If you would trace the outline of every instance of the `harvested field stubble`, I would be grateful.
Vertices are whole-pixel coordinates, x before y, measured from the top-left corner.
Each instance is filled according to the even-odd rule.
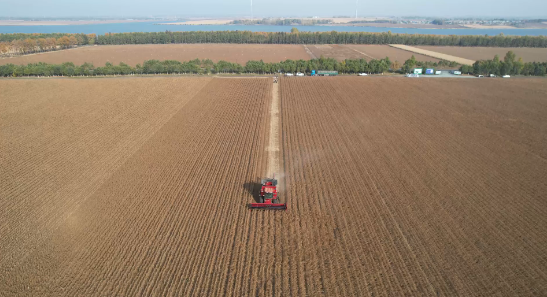
[[[512,51],[516,54],[517,58],[522,58],[524,62],[547,62],[547,48],[511,48],[489,47],[464,47],[442,46],[415,46],[418,48],[464,58],[472,60],[492,60],[496,54],[502,61],[508,51]]]
[[[290,291],[295,294],[338,296],[471,296],[483,295],[526,296],[547,294],[547,196],[547,124],[544,119],[547,112],[547,87],[544,80],[487,81],[454,79],[438,80],[409,80],[402,78],[373,78],[365,80],[356,78],[323,78],[283,79],[281,83],[285,164],[289,207],[296,223],[282,219],[281,223],[291,235],[282,246],[300,245],[295,253],[296,271],[288,277],[304,277],[300,291]],[[294,262],[286,261],[283,266],[289,270]]]
[[[0,229],[3,235],[0,239],[2,281],[0,285],[0,295],[151,295],[223,295],[227,292],[240,296],[260,289],[255,286],[257,279],[273,278],[272,271],[264,271],[262,261],[274,259],[273,232],[256,232],[265,224],[273,224],[273,214],[266,212],[251,215],[244,205],[253,199],[247,185],[261,177],[265,168],[265,144],[272,81],[265,79],[160,79],[0,81],[2,92],[2,181],[0,185]],[[37,91],[55,87],[64,90],[61,94],[52,91],[42,99],[32,95]],[[86,96],[73,96],[83,89]],[[161,126],[149,121],[162,121]],[[129,86],[135,89],[127,94]]]
[[[78,65],[88,62],[98,66],[104,66],[107,61],[116,65],[122,62],[132,66],[143,63],[146,59],[187,61],[197,59],[210,59],[216,62],[222,60],[244,64],[250,60],[269,62],[278,62],[290,59],[296,60],[301,59],[308,60],[309,56],[302,45],[250,44],[147,44],[143,45],[121,45],[91,46],[68,50],[0,59],[0,65],[12,64],[24,64],[42,62],[57,64],[65,62],[72,62]]]
[[[449,61],[453,61],[463,65],[473,65],[476,61],[446,54],[428,50],[421,48],[405,45],[397,44],[393,44],[389,46],[399,49],[405,50],[410,52],[428,56]]]
[[[310,55],[309,59],[314,57],[318,58],[322,57],[327,58],[333,58],[339,61],[342,61],[346,59],[365,59],[369,60],[371,59],[343,45],[331,44],[326,44],[322,45],[307,45],[307,48],[311,51],[312,55]]]
[[[327,44],[329,45],[307,45],[308,49],[311,51],[312,55],[318,58],[322,56],[326,58],[333,58],[339,61],[342,61],[346,59],[364,59],[368,61],[375,59],[382,59],[389,57],[391,61],[397,61],[402,64],[413,55],[414,55],[417,61],[425,61],[438,62],[441,60],[431,57],[430,57],[391,47],[388,45],[355,45],[351,44],[345,45]]]
[[[435,62],[439,62],[440,60],[435,58],[395,48],[391,47],[388,45],[347,45],[348,47],[366,54],[371,57],[378,59],[382,59],[386,57],[389,57],[391,61],[398,61],[402,65],[405,61],[409,59],[414,55],[416,60],[424,62],[426,61]]]

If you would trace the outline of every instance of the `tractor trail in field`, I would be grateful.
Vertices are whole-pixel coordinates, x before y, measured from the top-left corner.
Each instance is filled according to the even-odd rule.
[[[272,89],[272,99],[270,107],[270,123],[269,138],[268,145],[266,149],[268,153],[267,173],[267,177],[278,176],[279,174],[279,153],[280,149],[279,138],[279,99],[278,84],[274,82]]]
[[[352,50],[367,57],[371,59],[376,59],[376,58],[365,53],[356,49],[352,48],[349,48]]]

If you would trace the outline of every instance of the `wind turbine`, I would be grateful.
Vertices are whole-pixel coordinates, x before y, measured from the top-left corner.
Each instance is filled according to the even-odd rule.
[[[355,19],[359,18],[358,17],[358,0],[356,0],[356,4],[355,15]]]

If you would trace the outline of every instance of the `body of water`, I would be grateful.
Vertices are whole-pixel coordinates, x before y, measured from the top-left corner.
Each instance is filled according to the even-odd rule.
[[[0,26],[0,33],[82,33],[89,34],[93,33],[101,35],[108,33],[139,32],[187,31],[220,31],[233,30],[260,32],[290,32],[292,26],[243,25],[157,25],[156,22],[137,22],[133,23],[102,24],[82,25],[66,25],[24,26]],[[502,33],[506,35],[531,36],[547,35],[547,29],[423,29],[401,28],[360,27],[340,26],[296,26],[300,31],[323,32],[328,31],[351,32],[386,32],[412,34],[460,35],[498,35]]]

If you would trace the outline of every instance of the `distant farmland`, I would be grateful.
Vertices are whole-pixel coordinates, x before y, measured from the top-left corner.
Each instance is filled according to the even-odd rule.
[[[247,44],[148,44],[144,45],[116,45],[83,47],[67,50],[0,59],[0,65],[9,64],[23,64],[43,62],[55,64],[60,64],[66,62],[72,62],[78,65],[88,62],[98,66],[103,66],[107,62],[118,64],[122,62],[132,66],[143,63],[146,59],[187,61],[195,59],[210,59],[216,62],[222,60],[239,63],[243,65],[250,60],[269,62],[280,62],[288,59],[295,60],[307,60],[320,57],[331,58],[341,61],[348,59],[364,59],[368,61],[388,57],[393,61],[397,61],[401,64],[413,55],[419,61],[439,62],[439,59],[391,47],[387,45],[343,45],[333,44],[315,45]]]
[[[441,60],[434,58],[418,54],[414,54],[404,50],[393,48],[388,45],[357,45],[349,44],[345,45],[329,44],[325,44],[323,45],[307,45],[310,51],[318,58],[322,56],[326,58],[333,58],[339,61],[342,61],[346,59],[365,59],[369,61],[373,59],[381,59],[389,57],[391,61],[397,61],[402,64],[405,60],[410,59],[413,54],[418,61],[426,61],[437,62]]]
[[[132,66],[143,63],[146,59],[187,61],[195,59],[210,59],[216,62],[222,60],[244,64],[250,60],[269,62],[280,62],[288,59],[297,60],[301,59],[308,60],[309,56],[302,45],[289,45],[225,44],[147,44],[145,45],[123,45],[93,46],[61,51],[0,59],[0,65],[11,63],[16,64],[24,64],[42,62],[58,64],[65,62],[72,62],[78,65],[88,62],[92,63],[96,66],[102,66],[107,62],[118,64],[122,62]]]
[[[417,61],[425,62],[426,61],[437,62],[441,61],[439,59],[423,55],[417,53],[413,53],[403,50],[391,47],[388,45],[348,45],[349,47],[362,52],[376,59],[381,59],[386,57],[389,57],[391,61],[397,61],[402,64],[409,59],[414,55]]]
[[[210,59],[216,62],[223,60],[230,62],[235,62],[243,65],[248,61],[280,62],[288,59],[295,60],[307,60],[320,57],[331,58],[341,61],[348,59],[364,59],[368,61],[388,57],[393,61],[397,61],[401,64],[414,55],[417,61],[423,61],[440,62],[438,58],[385,45],[324,44],[320,45],[244,44],[148,44],[144,45],[124,45],[90,46],[60,51],[26,55],[10,58],[0,58],[0,65],[10,64],[23,64],[43,62],[54,64],[60,64],[66,62],[72,62],[78,65],[88,62],[98,66],[103,66],[107,62],[118,64],[122,62],[132,66],[142,63],[146,60],[170,60],[187,61],[195,59]],[[415,50],[425,49],[437,53],[439,57],[460,62],[468,60],[492,59],[497,53],[502,59],[509,50],[513,50],[518,57],[522,57],[524,62],[547,60],[547,48],[511,48],[416,46]]]
[[[476,62],[473,60],[465,59],[460,57],[446,54],[427,50],[424,49],[411,46],[399,44],[393,44],[389,46],[391,46],[395,48],[405,50],[410,52],[413,54],[420,54],[445,60],[449,61],[453,61],[463,65],[474,65],[472,64]]]
[[[547,61],[547,48],[511,48],[489,47],[464,47],[442,46],[415,46],[415,47],[427,50],[473,60],[485,60],[493,59],[496,54],[502,59],[508,51],[513,51],[517,57],[521,57],[524,62],[543,62]]]

